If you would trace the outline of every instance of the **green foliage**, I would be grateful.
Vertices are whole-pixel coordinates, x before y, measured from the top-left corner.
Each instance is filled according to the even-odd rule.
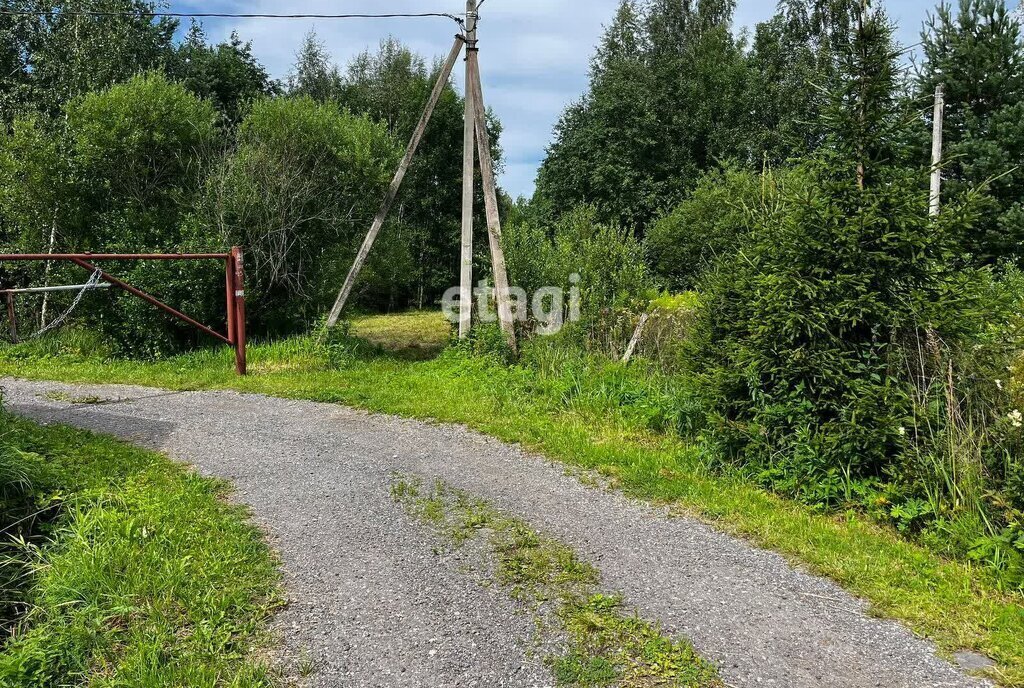
[[[562,322],[569,323],[569,335],[592,347],[613,353],[624,348],[631,333],[630,319],[647,304],[653,284],[644,261],[642,247],[631,233],[600,222],[594,209],[584,207],[566,214],[555,224],[552,235],[528,222],[511,225],[503,236],[511,285],[523,288],[531,300],[544,286],[562,289]],[[557,304],[549,298],[542,301],[545,309],[558,311]]]
[[[273,686],[267,667],[252,657],[277,594],[275,563],[258,530],[247,522],[244,511],[225,502],[221,484],[190,474],[161,456],[82,432],[56,426],[45,428],[15,420],[0,410],[0,464],[4,480],[16,475],[20,481],[16,498],[12,486],[3,499],[24,501],[21,518],[14,522],[15,513],[3,512],[3,563],[5,645],[0,649],[0,686],[22,687],[63,685],[83,680],[138,686],[202,685]]]
[[[255,331],[274,332],[296,331],[310,326],[333,301],[340,277],[348,268],[366,226],[362,220],[374,214],[398,156],[398,147],[382,126],[365,117],[354,116],[331,103],[319,103],[305,96],[262,100],[255,104],[239,128],[237,146],[208,181],[204,218],[225,244],[245,246],[248,254],[247,278],[253,305],[251,316]]]
[[[62,122],[36,116],[15,121],[10,134],[0,140],[0,176],[4,182],[0,197],[0,214],[11,231],[4,242],[15,252],[164,252],[218,246],[185,220],[221,142],[215,108],[157,73],[149,73],[102,91],[91,93],[68,104]],[[197,334],[127,294],[114,290],[86,295],[82,311],[74,314],[112,335],[127,350],[145,354],[165,352],[197,341]],[[215,319],[223,313],[223,274],[195,264],[130,264],[115,270],[118,276],[173,303],[201,319]],[[17,286],[83,283],[87,276],[76,265],[46,266],[37,264],[14,267],[5,277]],[[40,318],[48,320],[66,308],[75,294],[44,298]]]
[[[719,260],[732,254],[750,229],[754,209],[769,201],[767,196],[774,193],[777,182],[774,178],[762,176],[734,167],[711,172],[701,177],[688,199],[653,225],[645,238],[645,249],[648,263],[654,273],[670,289],[675,290],[693,288],[701,275]]]
[[[177,19],[152,17],[160,3],[141,0],[3,0],[2,7],[37,13],[36,17],[21,21],[14,33],[16,50],[21,59],[20,90],[15,97],[25,110],[32,110],[56,117],[67,103],[92,91],[105,89],[145,71],[161,68],[171,56]]]
[[[137,248],[179,244],[178,229],[183,213],[201,185],[205,171],[220,143],[216,111],[211,103],[198,99],[183,87],[172,83],[159,73],[150,73],[100,92],[94,92],[70,104],[67,110],[68,134],[77,173],[81,180],[82,203],[89,207],[89,216],[81,234],[75,238],[65,237],[65,243],[71,246],[90,249]]]
[[[216,45],[208,44],[205,32],[199,24],[193,23],[185,39],[176,49],[167,70],[172,79],[181,83],[192,93],[214,104],[229,125],[238,124],[247,105],[261,96],[270,95],[276,90],[276,84],[272,84],[265,69],[252,54],[251,44],[242,41],[236,32],[232,32],[229,39]]]
[[[736,475],[708,471],[709,455],[688,438],[651,433],[650,428],[670,430],[675,423],[659,426],[650,422],[670,408],[674,414],[688,412],[692,391],[683,380],[667,379],[654,368],[618,365],[600,356],[583,354],[541,337],[526,344],[521,365],[506,367],[490,359],[449,351],[429,361],[409,362],[387,355],[357,360],[342,369],[333,370],[305,337],[251,347],[249,377],[234,376],[230,350],[202,351],[160,362],[89,358],[83,360],[34,358],[26,351],[43,343],[0,348],[0,373],[24,378],[152,385],[172,389],[228,389],[351,405],[372,411],[465,424],[509,442],[516,442],[579,469],[581,480],[592,480],[594,470],[629,496],[652,501],[677,513],[694,515],[804,563],[812,571],[829,576],[855,594],[870,601],[876,615],[900,619],[920,635],[929,637],[946,653],[968,648],[994,658],[1005,683],[1024,682],[1024,625],[1019,596],[1000,589],[990,571],[977,564],[961,562],[927,548],[933,541],[913,543],[852,510],[840,519],[768,493]]]
[[[925,61],[918,75],[914,90],[922,106],[929,102],[937,86],[944,85],[946,101],[944,175],[947,179],[945,197],[955,199],[983,187],[987,192],[977,200],[980,220],[961,234],[960,241],[976,262],[989,265],[1003,258],[1019,260],[1024,239],[1024,173],[1020,163],[1024,158],[1024,39],[1019,21],[1012,16],[1003,0],[961,0],[956,12],[950,4],[941,4],[929,19],[922,36]],[[920,143],[921,158],[926,161],[930,150],[929,142],[923,139]]]
[[[848,48],[857,0],[782,0],[775,16],[756,26],[747,60],[748,74],[743,98],[746,108],[743,115],[747,140],[745,144],[747,159],[754,164],[763,160],[772,165],[780,165],[813,151],[820,145],[827,132],[823,116],[828,103],[826,95],[839,78],[839,57]]]
[[[881,12],[861,16],[850,50],[841,61],[846,78],[826,116],[834,130],[818,154],[795,173],[798,184],[780,185],[776,201],[758,207],[751,230],[739,251],[706,277],[688,366],[693,394],[707,411],[706,435],[719,456],[771,487],[818,506],[862,505],[909,534],[946,540],[948,552],[964,557],[976,545],[967,538],[953,535],[960,529],[988,542],[1007,542],[1003,528],[1013,527],[1016,516],[999,507],[1005,485],[996,468],[1017,441],[997,431],[1009,403],[996,384],[1020,347],[1015,334],[1020,291],[1019,278],[959,267],[957,237],[976,220],[972,205],[948,205],[939,218],[927,217],[926,168],[915,171],[901,164],[906,153],[897,146],[904,121],[895,103],[889,32]],[[994,564],[1011,586],[1020,586],[1016,565]]]
[[[741,99],[745,69],[741,47],[731,34],[732,3],[719,0],[683,3],[676,0],[639,2],[624,0],[613,23],[608,27],[592,63],[590,89],[581,101],[569,107],[556,128],[555,137],[539,174],[536,202],[552,217],[581,204],[592,204],[601,220],[643,231],[654,216],[680,202],[702,171],[712,167],[718,159],[738,152]]]
[[[288,79],[288,91],[290,95],[308,97],[318,102],[327,102],[339,98],[343,85],[343,81],[338,68],[332,61],[326,47],[318,38],[315,32],[311,30],[305,37]]]
[[[447,289],[458,282],[458,260],[460,248],[460,219],[457,210],[461,204],[461,195],[464,100],[450,84],[443,90],[391,214],[391,220],[384,229],[357,287],[356,301],[369,307],[390,312],[408,307],[423,308],[438,302]],[[383,124],[403,146],[411,137],[439,75],[441,63],[430,64],[394,38],[383,40],[376,51],[365,51],[354,58],[348,66],[335,99],[353,112],[364,113]],[[500,123],[489,115],[488,130],[496,170],[501,171]],[[477,226],[484,227],[482,191],[478,181],[476,194]],[[484,232],[477,233],[477,255],[482,254]],[[480,271],[490,261],[476,260]]]

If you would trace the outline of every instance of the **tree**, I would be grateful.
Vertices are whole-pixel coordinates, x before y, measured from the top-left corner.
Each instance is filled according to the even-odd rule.
[[[178,23],[175,19],[151,17],[158,5],[147,0],[32,0],[31,8],[40,14],[41,19],[29,37],[26,48],[27,63],[30,71],[31,99],[36,110],[54,115],[60,112],[62,105],[81,95],[125,81],[141,72],[164,67],[173,52],[173,39]]]
[[[298,331],[316,319],[330,304],[365,228],[362,220],[373,215],[399,156],[398,147],[383,126],[365,117],[353,116],[333,103],[318,103],[308,96],[265,99],[256,103],[239,127],[237,149],[222,162],[219,170],[209,180],[203,219],[225,243],[247,246],[251,298],[257,306],[251,313],[255,331],[275,333]]]
[[[205,33],[199,23],[193,23],[185,39],[177,48],[167,70],[171,78],[183,84],[194,94],[213,103],[231,125],[238,123],[245,105],[261,96],[271,94],[276,90],[265,69],[252,54],[251,44],[241,40],[235,31],[228,40],[215,45],[208,44]]]
[[[746,159],[755,164],[765,161],[774,166],[782,164],[792,157],[803,156],[820,146],[828,130],[823,126],[823,110],[828,104],[827,93],[834,87],[838,74],[838,58],[847,45],[857,0],[784,0],[773,18],[757,25],[748,59],[748,80],[743,100],[747,109],[746,117],[748,137]]]
[[[180,85],[171,83],[161,73],[151,73],[75,101],[67,107],[68,133],[75,163],[82,180],[83,202],[89,213],[88,228],[74,238],[74,245],[81,250],[173,246],[182,211],[200,188],[209,165],[220,145],[220,135],[216,127],[217,113],[212,104],[199,99]]]
[[[1003,0],[962,0],[955,15],[950,5],[942,3],[928,20],[923,35],[925,61],[917,75],[916,94],[921,103],[929,102],[937,84],[944,84],[946,105],[945,126],[946,147],[944,173],[949,182],[945,195],[952,199],[983,186],[989,191],[981,202],[981,219],[972,232],[961,239],[964,247],[979,263],[992,263],[1005,257],[1020,261],[1024,239],[1024,170],[1020,166],[1024,156],[1024,42],[1019,21],[1011,16]],[[930,148],[928,141],[921,141],[922,158]]]
[[[40,20],[35,16],[17,13],[31,10],[33,6],[32,0],[0,0],[0,9],[7,10],[13,13],[0,16],[0,108],[4,122],[9,124],[18,113],[22,111],[29,96],[28,86],[31,80],[30,66],[28,60],[28,46],[30,36],[38,30],[37,25]]]
[[[582,100],[568,107],[555,128],[554,138],[539,172],[535,202],[549,216],[555,218],[579,204],[591,204],[603,218],[632,227],[650,216],[663,194],[663,180],[659,180],[651,166],[659,142],[657,119],[651,95],[654,85],[647,66],[647,38],[637,4],[632,0],[623,0],[613,22],[607,29],[591,65],[590,88]]]
[[[319,41],[315,32],[311,30],[305,37],[303,44],[296,56],[296,62],[288,78],[288,93],[297,96],[307,96],[319,102],[326,102],[338,99],[342,91],[342,79],[337,66],[333,62],[323,43]]]
[[[595,205],[602,219],[635,228],[641,235],[654,216],[680,202],[702,172],[740,151],[739,129],[745,66],[740,43],[730,33],[733,2],[726,0],[702,0],[696,4],[682,0],[652,0],[643,5],[625,0],[604,36],[592,63],[590,88],[582,100],[568,109],[559,123],[538,180],[537,202],[555,215],[583,202]]]
[[[708,415],[708,430],[723,452],[766,482],[817,504],[844,500],[843,486],[872,484],[898,471],[910,445],[915,418],[932,428],[945,427],[946,409],[938,398],[916,406],[934,376],[970,385],[975,373],[960,364],[983,348],[994,324],[1007,317],[1009,300],[990,297],[991,277],[984,271],[961,270],[954,259],[953,235],[960,225],[971,221],[971,208],[953,205],[939,218],[927,217],[927,166],[907,167],[908,152],[900,147],[909,121],[899,104],[891,29],[883,12],[863,5],[857,9],[848,48],[839,55],[839,83],[825,112],[828,135],[817,152],[798,168],[775,202],[763,204],[741,249],[706,278],[689,362],[690,372]]]
[[[671,212],[652,225],[645,239],[645,249],[648,262],[654,272],[670,290],[693,289],[704,273],[720,261],[730,258],[750,230],[754,212],[765,200],[766,186],[758,174],[736,167],[730,167],[724,170],[713,170],[702,177],[690,197]]]

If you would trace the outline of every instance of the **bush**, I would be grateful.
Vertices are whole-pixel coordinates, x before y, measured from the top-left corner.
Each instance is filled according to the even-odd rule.
[[[158,74],[146,74],[114,87],[79,98],[66,105],[66,124],[38,118],[19,120],[3,142],[0,163],[4,191],[0,195],[0,209],[7,224],[20,230],[7,240],[13,250],[29,252],[169,252],[221,248],[215,240],[203,239],[186,219],[220,143],[216,109]],[[127,294],[114,289],[86,295],[75,317],[112,337],[124,351],[149,355],[169,352],[200,341],[198,333]],[[223,271],[188,263],[162,264],[126,263],[106,266],[119,277],[206,321],[224,318]],[[60,264],[48,269],[40,264],[22,267],[8,279],[21,285],[82,284],[89,275],[75,265]],[[42,302],[47,304],[48,321],[66,309],[76,294],[47,296],[31,303],[41,320]]]
[[[593,209],[584,207],[565,214],[556,224],[550,237],[545,230],[527,223],[513,225],[504,238],[511,285],[524,288],[532,301],[537,290],[546,287],[560,288],[565,296],[562,309],[563,321],[569,323],[566,335],[581,345],[617,356],[622,355],[639,313],[644,309],[652,294],[653,284],[643,259],[642,248],[630,232],[599,223]],[[573,294],[578,294],[578,320],[572,323],[575,308]]]
[[[723,170],[716,170],[703,175],[689,198],[669,214],[657,221],[649,230],[645,240],[645,252],[653,273],[671,290],[691,289],[695,286],[701,274],[721,258],[733,254],[741,238],[749,232],[756,208],[767,201],[766,195],[775,192],[776,178],[766,175],[760,175],[735,167],[729,167]]]
[[[922,406],[914,401],[927,396],[919,386],[939,377],[950,364],[957,384],[970,385],[979,367],[965,354],[989,351],[996,365],[1009,362],[990,336],[1011,315],[1012,299],[988,273],[955,270],[948,247],[957,226],[971,219],[965,211],[950,207],[937,222],[929,220],[922,176],[894,169],[878,172],[878,180],[861,191],[852,177],[829,173],[833,160],[825,160],[800,170],[801,184],[783,186],[778,204],[760,208],[753,232],[740,251],[705,279],[689,368],[708,412],[708,433],[721,452],[780,489],[815,502],[836,503],[848,495],[851,481],[877,481],[893,475],[908,450],[912,426],[946,427],[944,401]]]
[[[257,102],[239,128],[237,148],[227,156],[209,182],[204,217],[226,244],[244,245],[248,252],[248,288],[253,307],[251,311],[253,331],[264,333],[294,332],[308,326],[331,305],[366,229],[365,219],[374,216],[398,154],[397,146],[383,125],[352,115],[333,104],[321,104],[303,97],[270,99]]]

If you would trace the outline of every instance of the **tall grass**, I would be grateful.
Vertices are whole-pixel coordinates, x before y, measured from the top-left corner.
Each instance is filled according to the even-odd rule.
[[[183,686],[231,686],[235,688],[268,688],[277,682],[270,670],[252,655],[265,641],[264,625],[278,598],[276,563],[258,531],[241,508],[227,504],[225,485],[192,474],[163,457],[85,432],[57,426],[43,427],[13,419],[0,409],[0,478],[8,479],[0,532],[0,566],[5,604],[3,611],[4,636],[0,648],[0,687],[45,688],[67,685],[160,687]]]

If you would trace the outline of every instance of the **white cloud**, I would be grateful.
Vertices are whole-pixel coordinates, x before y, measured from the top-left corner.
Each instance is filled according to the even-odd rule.
[[[603,25],[612,19],[619,0],[485,0],[481,10],[480,41],[485,98],[506,127],[503,143],[507,163],[500,183],[512,196],[531,195],[537,167],[561,112],[586,89],[589,62]],[[220,39],[236,29],[243,39],[252,41],[255,54],[276,78],[286,77],[305,33],[314,29],[340,65],[391,34],[422,55],[436,57],[447,53],[457,27],[443,19],[342,20],[338,21],[243,19],[207,23],[211,38]],[[269,0],[217,2],[216,11],[255,13],[340,13],[345,13],[430,12],[465,13],[464,0],[348,0],[343,4],[329,0],[296,0],[285,3]],[[904,26],[900,37],[915,37],[924,11],[933,4],[928,0],[891,0],[892,15]],[[740,0],[737,12],[737,25],[751,25],[772,15],[775,3],[768,0]],[[175,10],[212,11],[210,4],[199,0],[174,0]],[[456,81],[461,89],[462,75],[458,75]]]

